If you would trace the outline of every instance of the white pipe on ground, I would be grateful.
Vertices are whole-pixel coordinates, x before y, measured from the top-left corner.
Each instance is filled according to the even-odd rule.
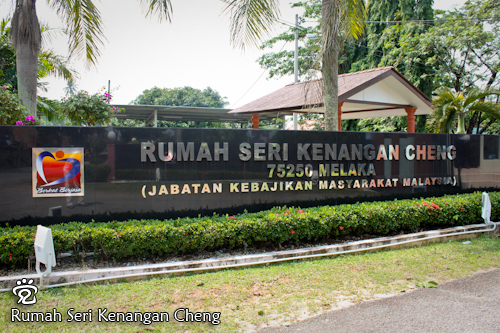
[[[404,244],[408,244],[425,240],[437,238],[442,238],[460,235],[478,233],[491,232],[496,229],[497,223],[491,222],[493,224],[493,228],[480,230],[459,232],[449,234],[432,236],[389,244],[363,248],[352,250],[347,250],[338,252],[307,255],[284,258],[274,259],[264,261],[249,263],[236,264],[221,266],[195,268],[172,270],[168,271],[152,272],[105,277],[94,279],[70,282],[44,286],[44,288],[54,288],[79,284],[122,279],[138,277],[144,277],[163,274],[176,274],[192,272],[217,270],[229,268],[236,268],[282,262],[296,260],[300,260],[331,256],[335,256],[344,254],[348,254],[370,250],[387,248]],[[6,292],[12,289],[0,289],[0,292]]]

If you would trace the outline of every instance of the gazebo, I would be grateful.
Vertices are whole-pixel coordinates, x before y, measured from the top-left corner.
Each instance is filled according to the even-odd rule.
[[[430,114],[432,105],[431,100],[410,82],[392,66],[366,70],[358,72],[339,75],[338,117],[339,123],[338,130],[342,130],[341,125],[341,119],[353,119],[398,116],[407,116],[408,122],[408,132],[415,132],[415,115]],[[229,112],[229,114],[240,115],[252,115],[253,128],[259,128],[259,119],[277,118],[295,113],[311,113],[324,114],[322,87],[322,79],[291,84],[254,101]]]

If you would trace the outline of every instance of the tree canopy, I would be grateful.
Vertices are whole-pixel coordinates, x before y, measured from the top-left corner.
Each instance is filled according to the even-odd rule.
[[[155,87],[146,90],[130,103],[132,104],[143,105],[159,105],[182,106],[224,108],[228,103],[226,97],[222,97],[218,92],[209,87],[202,90],[194,88],[188,86],[175,88],[159,88],[155,86]]]
[[[319,35],[319,24],[313,27],[301,27],[299,30],[299,45],[298,49],[299,71],[299,77],[301,80],[313,77],[319,73],[320,69],[320,64],[318,56],[320,48],[320,44],[318,39],[310,39],[306,38],[306,34],[314,34]],[[258,62],[261,67],[269,70],[268,75],[269,78],[286,76],[294,74],[294,50],[282,50],[278,52],[272,52],[266,53],[257,59]],[[297,2],[290,5],[293,7],[304,7],[304,13],[300,18],[300,24],[302,24],[307,20],[319,20],[321,9],[321,0],[311,0],[306,2]],[[295,28],[289,28],[288,30],[268,40],[263,42],[260,48],[264,50],[273,48],[278,42],[292,42],[295,38]]]
[[[156,87],[145,90],[131,102],[131,104],[140,105],[158,105],[181,106],[203,107],[218,108],[224,108],[228,103],[226,97],[222,97],[219,92],[209,87],[202,90],[188,86],[175,88],[160,88]],[[231,127],[235,124],[227,125],[217,123],[207,122],[179,121],[160,121],[158,126],[169,127]]]

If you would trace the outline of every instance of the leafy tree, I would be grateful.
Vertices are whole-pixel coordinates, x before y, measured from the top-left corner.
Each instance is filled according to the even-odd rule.
[[[347,131],[374,132],[407,132],[407,121],[406,117],[400,116],[391,116],[393,117],[375,118],[352,119],[342,120],[342,128]],[[416,128],[416,131],[422,131],[422,129]]]
[[[442,133],[472,134],[472,127],[467,131],[465,130],[466,126],[467,117],[471,117],[475,112],[484,113],[500,121],[500,104],[490,101],[485,101],[485,98],[493,95],[500,96],[500,90],[489,88],[483,90],[476,88],[471,89],[468,93],[458,92],[454,92],[451,88],[445,87],[441,87],[436,90],[436,94],[433,99],[433,111],[428,122],[428,128],[431,132]]]
[[[412,59],[415,63],[424,65],[429,68],[427,76],[434,79],[431,87],[436,88],[444,85],[454,88],[456,92],[474,87],[474,82],[479,79],[481,69],[474,53],[482,53],[481,49],[485,46],[480,40],[484,42],[493,37],[485,31],[483,26],[466,19],[467,13],[462,10],[455,10],[447,12],[439,11],[437,18],[445,21],[438,22],[426,32],[419,35],[411,36],[406,40],[399,50],[401,53],[410,52],[414,55]]]
[[[477,51],[473,51],[477,58],[478,62],[484,70],[485,75],[482,79],[487,81],[486,88],[489,88],[498,83],[498,74],[500,70],[500,58],[498,51],[500,48],[500,0],[489,0],[485,1],[475,0],[466,3],[465,7],[469,15],[480,19],[487,18],[489,25],[487,30],[480,35],[481,38],[475,40],[478,45],[483,47],[475,47]],[[479,112],[475,112],[469,123],[468,133],[475,125],[479,126],[481,119]],[[494,122],[491,118],[486,128]]]
[[[409,36],[417,36],[427,28],[416,25],[400,24],[397,29],[384,23],[367,23],[367,36],[358,40],[346,40],[339,56],[339,73],[343,73],[367,69],[384,65],[394,65],[407,76],[415,84],[430,96],[433,89],[432,82],[432,76],[426,76],[426,68],[412,64],[414,59],[410,57],[400,63],[389,61],[389,56],[384,60],[388,63],[383,63],[383,55],[390,52],[399,44],[401,38],[404,43]],[[433,19],[433,15],[430,0],[421,1],[409,0],[407,1],[381,1],[368,3],[368,21]],[[303,78],[308,79],[315,74],[315,70],[321,70],[321,65],[316,56],[320,47],[317,41],[305,39],[306,34],[320,31],[320,25],[310,28],[301,28],[299,36],[302,43],[299,47],[299,73]],[[294,51],[268,52],[258,59],[260,66],[269,69],[269,77],[293,74]],[[302,21],[321,20],[321,1],[317,0],[293,3],[291,7],[304,7]],[[406,123],[405,117],[396,118],[392,117],[388,119],[368,119],[361,121],[365,126],[372,129],[397,128]],[[286,32],[267,41],[262,45],[262,49],[271,48],[279,41],[294,41],[294,28]],[[416,131],[422,131],[425,127],[425,116],[417,116],[417,122]],[[357,119],[343,125],[344,129],[362,128],[357,125]],[[380,41],[381,37],[385,30],[392,28],[391,34],[386,33],[386,42]],[[400,51],[398,55],[404,58],[405,54],[414,55],[406,49],[405,52]],[[390,45],[391,49],[385,50],[386,45]],[[389,38],[392,43],[386,43]],[[388,121],[392,124],[386,127]]]
[[[433,76],[428,74],[434,71],[433,67],[426,64],[426,59],[433,55],[432,51],[423,53],[416,51],[420,35],[429,29],[432,23],[428,22],[420,23],[388,23],[393,21],[433,20],[432,0],[410,0],[390,1],[368,1],[367,32],[365,38],[355,42],[346,43],[344,65],[345,70],[352,72],[384,66],[393,66],[418,88],[430,97],[433,90]],[[378,118],[370,118],[358,120],[356,127],[363,131],[368,129],[372,131],[407,131],[407,120],[405,116],[400,117]],[[416,132],[425,131],[426,116],[417,116]]]
[[[498,135],[500,134],[500,122],[496,121],[495,117],[494,119],[493,117],[493,122],[489,121],[486,125],[488,126],[483,127],[480,132],[481,134]]]
[[[495,7],[498,11],[498,4],[494,5],[495,1],[476,1],[469,1],[461,8],[448,11],[437,11],[436,16],[438,20],[425,32],[419,35],[409,36],[405,43],[402,43],[398,51],[406,57],[411,55],[412,63],[425,65],[428,69],[427,79],[432,77],[432,85],[433,89],[444,86],[453,87],[457,96],[472,90],[477,90],[476,86],[483,85],[487,89],[495,86],[498,82],[498,72],[500,68],[500,59],[498,52],[500,45],[500,28],[498,18],[490,19]],[[468,133],[472,133],[474,127],[479,127],[481,122],[487,120],[488,124],[482,130],[486,129],[496,120],[490,116],[482,116],[479,110],[470,115],[467,114],[464,120],[469,124],[465,130]],[[485,27],[485,19],[488,19],[489,26]],[[392,50],[391,54],[398,54]]]
[[[299,32],[298,60],[299,64],[299,78],[302,80],[307,80],[319,74],[321,70],[321,63],[319,58],[321,43],[320,38],[306,38],[306,34],[315,34],[319,37],[320,33],[320,24],[313,27],[300,27]],[[269,70],[268,78],[287,76],[286,75],[294,75],[294,62],[295,52],[292,50],[284,50],[277,52],[272,52],[266,53],[257,59],[258,62],[261,67]],[[299,18],[302,25],[305,21],[314,20],[319,22],[321,15],[321,0],[310,0],[305,2],[298,2],[291,4],[292,8],[300,7],[304,8],[304,14]],[[262,49],[272,49],[279,41],[292,42],[295,40],[295,28],[291,27],[287,31],[264,42],[260,47]]]
[[[455,92],[466,91],[475,87],[477,81],[481,81],[488,87],[495,84],[500,66],[500,59],[498,52],[500,44],[498,20],[490,20],[492,14],[485,12],[486,4],[495,1],[486,1],[477,0],[468,2],[461,8],[448,11],[435,11],[435,22],[426,22],[399,24],[385,29],[379,37],[377,46],[383,44],[382,48],[370,47],[370,54],[381,53],[380,65],[393,65],[401,71],[408,79],[429,96],[432,91],[441,86],[453,87]],[[485,19],[488,19],[489,27],[484,26]],[[406,31],[415,30],[415,33],[403,33]]]
[[[483,83],[487,89],[493,86],[498,82],[497,74],[500,67],[500,62],[498,52],[500,45],[498,18],[491,20],[493,10],[498,10],[498,0],[488,1],[475,0],[469,1],[461,8],[448,11],[435,11],[436,21],[429,25],[428,29],[419,33],[407,33],[401,34],[400,30],[405,27],[397,25],[386,29],[382,32],[379,44],[383,43],[381,65],[394,65],[411,81],[428,95],[430,91],[442,86],[453,87],[457,95],[475,88]],[[481,121],[487,120],[489,124],[482,129],[487,129],[496,119],[490,116],[482,116],[479,110],[470,115],[468,113],[465,118],[468,125],[465,131],[470,134]],[[414,29],[410,26],[424,25],[424,22],[407,24],[406,30]],[[488,19],[489,27],[484,26],[485,19]],[[371,54],[375,52],[370,49]]]
[[[28,110],[24,106],[20,104],[18,98],[16,94],[10,91],[10,87],[4,85],[0,87],[0,125],[13,125],[20,122],[24,121],[26,116],[28,115]]]
[[[203,90],[198,89],[187,86],[180,88],[160,88],[156,87],[146,90],[134,100],[130,103],[140,105],[159,105],[182,106],[205,107],[222,108],[228,104],[225,97],[223,97],[216,91],[209,87]]]
[[[369,1],[367,8],[367,21],[373,23],[366,23],[366,35],[358,40],[347,40],[339,56],[339,73],[352,72],[387,65],[393,65],[429,96],[433,89],[424,78],[427,69],[418,63],[414,64],[410,61],[393,62],[389,56],[392,50],[398,47],[402,37],[405,41],[409,36],[418,35],[429,28],[429,24],[410,24],[406,23],[394,25],[390,23],[380,22],[375,23],[375,21],[410,20],[430,20],[434,18],[431,0],[418,1],[414,0],[406,0],[402,1]],[[299,46],[299,73],[303,75],[314,69],[319,69],[316,56],[319,49],[318,41],[305,39],[306,34],[320,31],[320,24],[314,27],[300,28],[299,38],[304,46]],[[267,53],[258,59],[260,65],[270,70],[269,77],[293,74],[294,51],[281,51],[277,53]],[[292,7],[304,7],[304,13],[301,18],[302,22],[314,20],[321,21],[321,10],[322,2],[318,0],[307,0],[309,1],[292,3]],[[288,31],[265,42],[260,48],[264,49],[273,47],[279,41],[294,41],[294,27]],[[399,52],[400,56],[405,57],[405,52]],[[390,33],[382,34],[386,31],[393,29]]]
[[[142,105],[158,105],[181,106],[224,108],[228,103],[226,97],[222,97],[218,92],[209,87],[202,90],[186,86],[187,87],[171,88],[162,88],[154,87],[150,89],[144,90],[142,94],[132,101],[131,104]],[[159,121],[160,126],[171,127],[226,127],[223,124],[208,122],[178,121]],[[129,125],[136,125],[131,123],[129,121]]]
[[[386,1],[370,1],[368,5],[367,30],[367,34],[365,40],[366,44],[356,45],[356,47],[364,48],[367,51],[352,59],[352,67],[351,71],[355,71],[388,65],[393,65],[411,81],[418,87],[430,96],[432,89],[425,91],[425,83],[420,83],[421,76],[427,72],[427,68],[419,63],[413,63],[409,61],[393,61],[395,56],[411,58],[413,55],[396,52],[406,41],[410,36],[417,36],[426,31],[433,24],[430,22],[415,23],[403,22],[407,21],[423,20],[430,21],[434,19],[434,13],[432,7],[433,0],[412,0]],[[392,21],[404,21],[400,23],[395,23]]]
[[[69,67],[69,63],[68,59],[56,54],[55,54],[53,50],[44,50],[42,49],[39,54],[38,71],[38,79],[40,80],[48,76],[52,76],[57,77],[63,79],[67,81],[73,81],[79,78],[79,75],[73,68]]]
[[[16,79],[15,50],[9,37],[9,32],[10,28],[8,26],[9,21],[3,18],[0,22],[0,84],[7,86],[8,85],[14,87],[14,90],[17,91],[17,81]]]
[[[59,121],[60,115],[59,116],[60,108],[60,102],[56,100],[51,100],[45,97],[37,96],[37,110],[44,113],[47,119],[40,119],[40,124],[47,125],[53,125],[53,121]]]
[[[98,125],[103,125],[109,122],[113,118],[115,113],[120,112],[120,109],[110,106],[108,102],[111,100],[111,96],[107,93],[98,93],[91,95],[87,92],[82,90],[68,97],[63,98],[60,108],[62,114],[60,115],[65,117],[73,123],[73,124],[93,126]]]
[[[380,66],[393,65],[428,96],[437,88],[443,86],[453,87],[455,92],[466,91],[483,84],[486,88],[497,86],[499,78],[500,58],[498,51],[500,47],[500,2],[496,0],[470,0],[461,8],[448,11],[432,11],[432,1],[400,0],[402,1],[370,1],[368,5],[367,36],[359,41],[346,42],[340,61],[341,65],[339,71],[356,71]],[[260,65],[270,69],[270,76],[292,74],[293,52],[268,53],[259,59]],[[344,122],[344,129],[362,129],[361,125],[372,130],[393,128],[397,129],[406,123],[405,117],[398,118],[370,119]],[[476,112],[467,118],[468,125],[466,132],[472,132],[473,127],[478,127],[478,123],[487,121],[491,125],[496,119]],[[294,4],[305,8],[304,17],[311,18],[315,15],[319,16],[317,9],[320,5],[318,0],[312,0]],[[292,30],[264,43],[263,47],[272,46],[278,40],[293,40]],[[425,116],[417,116],[416,132],[425,130]],[[299,61],[300,73],[306,73],[311,62]],[[406,21],[421,20],[422,22],[381,23],[375,21]],[[304,44],[304,50],[311,48]],[[307,53],[299,49],[299,54]],[[310,9],[315,8],[316,12]]]

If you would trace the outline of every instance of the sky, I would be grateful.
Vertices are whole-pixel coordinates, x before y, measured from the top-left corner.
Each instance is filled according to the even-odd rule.
[[[109,80],[113,97],[112,104],[128,104],[145,90],[156,86],[162,88],[172,88],[188,86],[202,90],[209,86],[219,92],[229,103],[226,107],[232,109],[246,104],[293,82],[293,75],[280,78],[267,79],[267,75],[257,62],[258,57],[271,50],[262,50],[254,46],[248,46],[243,50],[230,44],[230,15],[222,13],[226,5],[220,0],[171,0],[173,11],[172,21],[159,23],[157,18],[145,18],[145,11],[138,0],[94,0],[103,20],[105,38],[104,45],[99,48],[101,53],[96,67],[87,70],[82,59],[72,58],[71,65],[81,76],[76,80],[77,88],[85,90],[92,94],[107,88]],[[49,8],[45,0],[36,1],[38,19],[53,28],[63,28],[64,24],[53,9]],[[63,79],[48,77],[42,80],[48,83],[48,91],[39,94],[52,99],[62,99],[66,83]],[[302,15],[301,8],[290,8],[291,1],[280,1],[280,19],[293,24],[296,14]],[[52,49],[58,54],[68,56],[68,42],[66,37],[61,35],[49,42],[44,42],[43,47]],[[13,13],[15,0],[0,0],[0,18],[10,17]],[[434,9],[451,9],[454,5],[461,6],[466,0],[435,0]],[[272,36],[288,30],[288,26],[278,23],[273,27]],[[284,46],[286,50],[293,50],[295,44],[291,42]],[[276,46],[274,51],[281,49],[284,43],[280,42]]]

